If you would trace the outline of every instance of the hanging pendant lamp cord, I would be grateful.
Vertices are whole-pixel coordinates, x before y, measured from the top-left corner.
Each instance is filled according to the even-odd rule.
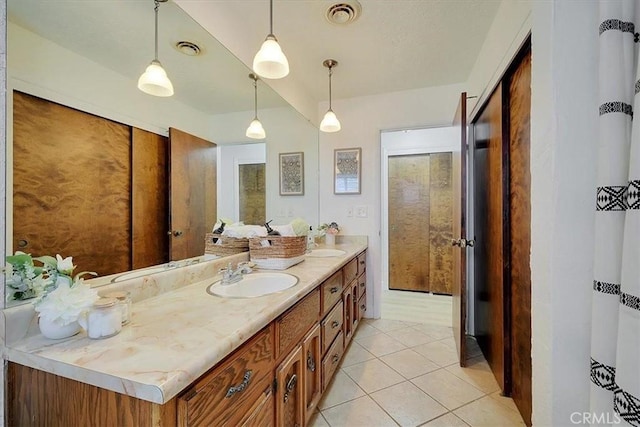
[[[332,86],[331,82],[332,76],[332,67],[329,67],[329,110],[333,111],[332,110]]]
[[[154,7],[155,15],[155,60],[158,61],[158,17],[159,1],[155,0],[155,9]]]
[[[255,118],[257,121],[257,79],[254,79],[254,108]]]
[[[270,0],[270,36],[274,36],[275,37],[273,34],[273,0]]]

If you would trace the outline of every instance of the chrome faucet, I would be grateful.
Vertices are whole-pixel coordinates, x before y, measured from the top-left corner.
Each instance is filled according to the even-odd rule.
[[[234,270],[231,263],[228,263],[227,267],[220,270],[223,275],[221,283],[222,285],[226,285],[238,282],[243,279],[243,274],[247,274],[252,272],[251,263],[249,262],[241,262],[237,264],[236,270]]]

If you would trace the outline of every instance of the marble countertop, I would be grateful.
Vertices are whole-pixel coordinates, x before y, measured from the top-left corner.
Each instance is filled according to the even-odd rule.
[[[284,271],[299,277],[299,283],[290,289],[274,294],[248,299],[227,299],[209,295],[205,290],[210,284],[219,279],[218,275],[183,286],[140,301],[133,304],[131,322],[116,336],[102,340],[90,340],[84,332],[64,340],[48,340],[38,333],[31,333],[20,339],[5,343],[4,353],[6,360],[159,404],[166,403],[244,342],[286,310],[341,267],[351,258],[367,248],[366,240],[336,244],[335,248],[346,251],[346,255],[339,257],[316,258],[307,256],[305,261]]]

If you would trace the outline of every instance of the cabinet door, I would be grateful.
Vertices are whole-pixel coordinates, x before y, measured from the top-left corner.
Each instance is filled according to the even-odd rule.
[[[351,314],[351,321],[352,325],[351,330],[351,334],[355,333],[357,327],[359,322],[359,309],[358,305],[359,301],[359,282],[355,282],[352,286],[351,309],[352,307]],[[345,347],[346,349],[346,342]]]
[[[277,380],[276,415],[277,421],[276,425],[282,427],[300,427],[304,425],[304,411],[303,392],[304,388],[302,382],[303,365],[302,346],[298,346],[278,368],[276,375]]]
[[[243,427],[269,427],[273,426],[274,422],[275,409],[273,388],[270,382],[264,389],[262,394],[255,402],[239,425]]]
[[[320,399],[322,390],[321,375],[321,359],[320,326],[316,325],[304,340],[302,345],[304,362],[303,373],[304,390],[305,418],[306,422],[308,422]]]

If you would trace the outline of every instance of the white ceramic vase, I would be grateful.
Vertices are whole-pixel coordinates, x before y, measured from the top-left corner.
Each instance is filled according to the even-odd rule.
[[[331,246],[335,245],[335,235],[330,233],[326,233],[325,236],[325,243],[327,246]]]
[[[39,317],[39,327],[41,332],[44,337],[51,339],[61,339],[70,337],[78,333],[81,329],[79,323],[76,321],[66,325],[63,325],[55,321],[51,321],[44,317]]]

